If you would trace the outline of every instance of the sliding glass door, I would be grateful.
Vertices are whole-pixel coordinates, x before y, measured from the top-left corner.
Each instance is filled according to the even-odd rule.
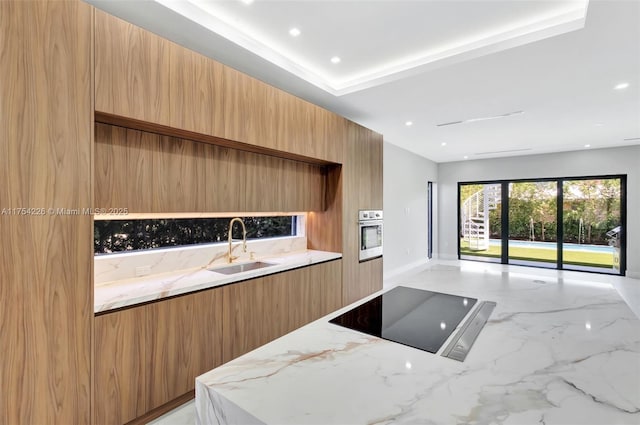
[[[624,274],[625,262],[626,176],[603,176],[599,177],[584,177],[459,183],[459,258],[463,259],[550,268],[617,274]]]
[[[563,181],[563,251],[562,256],[564,269],[613,273],[620,274],[622,226],[622,178],[604,178],[602,179],[575,179]]]
[[[529,182],[515,182],[509,184],[509,192],[508,243],[509,247],[508,252],[509,264],[524,265],[552,268],[557,268],[557,228],[556,224],[557,210],[557,181],[531,181]]]
[[[478,259],[491,262],[501,262],[502,244],[501,240],[502,226],[502,217],[501,210],[502,206],[501,184],[469,184],[460,186],[460,215],[461,219],[460,234],[460,259]]]

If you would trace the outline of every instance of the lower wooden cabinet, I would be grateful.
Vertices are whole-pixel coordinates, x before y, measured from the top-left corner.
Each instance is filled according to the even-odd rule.
[[[125,424],[193,390],[195,385],[195,377],[341,307],[342,291],[342,259],[323,263],[229,285],[101,315],[95,317],[94,398],[95,402],[94,415],[96,424]]]
[[[147,354],[148,383],[147,406],[148,410],[158,407],[194,389],[195,385],[195,377],[221,364],[222,358],[222,297],[219,288],[148,305],[146,313],[146,343],[149,350]]]
[[[223,361],[227,362],[237,357],[341,307],[342,287],[342,259],[328,262],[251,280],[239,284],[224,286],[223,291]]]
[[[94,396],[95,403],[94,414],[96,424],[122,424],[146,413],[147,409],[146,399],[147,395],[147,348],[144,335],[145,310],[144,306],[95,317]]]
[[[193,390],[195,386],[195,377],[221,364],[222,354],[222,298],[220,289],[213,289],[142,306],[97,316],[95,320],[95,347],[94,386],[95,404],[94,415],[96,424],[123,424],[143,415],[152,410]]]

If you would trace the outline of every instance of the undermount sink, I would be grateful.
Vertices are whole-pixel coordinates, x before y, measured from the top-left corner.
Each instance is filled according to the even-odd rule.
[[[216,268],[206,269],[213,272],[229,275],[258,269],[277,265],[277,264],[258,261],[238,264]]]

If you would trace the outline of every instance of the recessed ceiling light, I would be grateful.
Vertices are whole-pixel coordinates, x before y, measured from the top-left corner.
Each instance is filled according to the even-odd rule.
[[[341,58],[337,56],[335,56],[330,59],[330,60],[333,64],[337,64],[341,62]]]
[[[469,158],[466,154],[463,158],[464,159],[468,159]]]
[[[296,37],[300,35],[301,33],[301,32],[298,28],[294,27],[289,30],[289,34],[293,37]]]
[[[614,89],[617,90],[621,90],[625,89],[629,87],[629,83],[627,82],[623,82],[614,86]]]
[[[441,145],[441,146],[445,146],[448,144],[446,142],[442,142]]]
[[[247,5],[249,5],[253,3],[255,1],[253,0],[239,0],[243,3]]]
[[[407,126],[412,126],[413,124],[413,122],[411,121],[406,121],[405,124]]]
[[[592,146],[589,144],[585,144],[584,146],[585,148],[589,148]]]

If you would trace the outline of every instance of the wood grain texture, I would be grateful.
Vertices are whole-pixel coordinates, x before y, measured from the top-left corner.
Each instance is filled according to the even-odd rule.
[[[3,244],[0,255],[0,350],[3,359],[0,368],[0,424],[62,424],[90,422],[90,382],[93,292],[92,281],[91,216],[49,214],[48,208],[78,209],[91,206],[91,151],[92,147],[91,106],[91,37],[92,7],[79,1],[1,1],[0,6],[0,192],[0,209],[37,208],[35,214],[10,212],[0,215],[0,238]]]
[[[129,117],[155,123],[170,125],[169,71],[169,41],[99,10],[95,11],[95,110]]]
[[[152,371],[149,365],[149,358],[151,354],[145,339],[146,306],[133,308],[99,316],[95,318],[95,379],[94,386],[95,408],[95,424],[124,424],[144,414],[149,410],[147,400],[149,389],[148,383],[149,375]]]
[[[138,183],[143,187],[149,185],[153,188],[153,201],[151,207],[152,212],[164,211],[173,212],[206,211],[206,202],[205,189],[207,185],[205,172],[206,158],[203,144],[177,138],[161,136],[154,155],[152,177],[152,181]]]
[[[150,188],[154,178],[154,163],[161,141],[161,137],[153,134],[97,123],[95,127],[95,192],[96,206],[102,208],[129,208],[132,212],[143,210],[154,203],[155,194]]]
[[[223,287],[223,364],[259,346],[264,343],[263,327],[266,326],[265,321],[264,294],[265,278],[259,278]]]
[[[307,244],[309,249],[322,250],[334,252],[343,252],[342,235],[343,220],[342,169],[342,165],[326,167],[325,194],[325,209],[322,211],[312,211],[307,216],[306,230],[307,232]]]
[[[226,286],[223,288],[223,361],[226,362],[262,345],[339,308],[342,299],[341,282],[342,260],[336,260],[325,263],[310,266]]]
[[[149,371],[147,378],[148,395],[147,410],[151,410],[195,389],[195,377],[222,364],[222,291],[214,289],[171,299],[166,301],[150,304],[146,308],[146,331],[145,338],[148,348],[147,363]]]
[[[224,137],[224,118],[223,65],[174,43],[170,43],[170,76],[169,80],[170,92],[170,126],[199,133],[221,137]]]
[[[228,212],[249,211],[247,204],[247,198],[245,194],[247,190],[247,177],[239,175],[240,170],[242,166],[242,161],[249,157],[249,153],[228,148],[211,145],[205,145],[205,178],[204,189],[206,204],[205,210],[216,212]]]
[[[250,77],[232,68],[224,66],[223,73],[224,129],[223,138],[260,146],[277,149],[276,134],[276,129],[279,104],[277,100],[278,90],[260,81]]]
[[[353,123],[348,123],[348,142],[345,147],[345,164],[343,168],[343,201],[343,304],[347,305],[382,288],[382,270],[380,265],[380,274],[373,273],[377,270],[371,262],[358,263],[358,209],[382,209],[382,136],[370,130]]]
[[[195,389],[195,377],[222,364],[222,293],[220,289],[213,289],[101,315],[95,318],[95,423],[100,424],[122,424],[150,414]]]
[[[343,152],[336,136],[344,122],[344,118],[181,46],[170,42],[142,29],[98,10],[96,14],[96,111],[168,126],[173,128],[326,161],[341,162]]]
[[[147,132],[190,140],[243,151],[250,152],[319,165],[335,165],[337,162],[334,162],[270,148],[260,145],[254,145],[224,138],[195,132],[132,118],[98,111],[95,112],[95,120],[99,123],[123,127]],[[341,137],[342,133],[335,133],[333,137]]]
[[[128,208],[130,213],[167,213],[247,211],[253,212],[304,211],[322,211],[325,207],[326,172],[322,166],[200,143],[156,134],[101,124],[96,124],[96,146],[95,163],[96,206],[100,208]]]
[[[194,399],[195,397],[195,389],[158,407],[149,411],[145,414],[127,423],[126,425],[147,425],[152,421]]]

